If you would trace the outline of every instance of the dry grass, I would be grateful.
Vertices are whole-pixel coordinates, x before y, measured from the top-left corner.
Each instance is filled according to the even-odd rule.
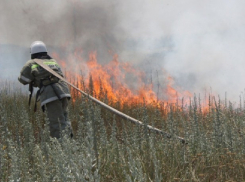
[[[208,112],[204,113],[194,101],[188,105],[173,109],[168,108],[168,112],[153,106],[136,105],[132,106],[126,105],[120,108],[124,112],[136,118],[172,134],[184,137],[188,140],[188,144],[184,145],[174,138],[169,140],[146,130],[142,127],[136,126],[121,119],[91,103],[85,98],[76,99],[74,103],[70,105],[70,117],[75,133],[75,138],[71,140],[65,137],[60,142],[49,137],[48,122],[44,114],[40,111],[34,114],[27,104],[28,97],[20,92],[2,88],[0,92],[0,177],[1,181],[91,181],[199,181],[245,181],[245,134],[245,116],[243,108],[233,109],[231,103],[228,108],[217,104],[209,108]],[[115,108],[120,105],[115,103]]]

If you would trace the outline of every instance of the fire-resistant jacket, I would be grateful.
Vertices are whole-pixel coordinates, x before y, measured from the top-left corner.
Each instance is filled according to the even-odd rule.
[[[20,73],[20,75],[18,79],[24,85],[32,83],[34,87],[39,87],[40,89],[40,98],[41,106],[43,106],[46,104],[55,100],[61,99],[65,97],[71,98],[69,97],[71,97],[69,89],[66,83],[56,78],[52,78],[52,74],[47,71],[37,64],[32,60],[28,60],[22,69]],[[52,69],[62,76],[63,76],[62,72],[59,65],[57,63],[54,59],[43,59],[43,63],[47,65]],[[55,80],[57,81],[52,81]]]

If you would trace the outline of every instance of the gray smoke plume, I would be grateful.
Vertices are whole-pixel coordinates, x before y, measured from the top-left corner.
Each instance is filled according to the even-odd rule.
[[[36,40],[41,40],[46,43],[50,52],[58,52],[61,58],[65,58],[79,47],[83,52],[84,61],[88,59],[88,54],[92,51],[97,51],[98,62],[103,63],[111,61],[114,53],[119,54],[119,61],[129,62],[144,70],[149,78],[146,82],[153,82],[155,86],[164,87],[166,76],[160,74],[163,69],[176,80],[173,86],[188,90],[192,93],[202,93],[206,90],[222,96],[227,92],[229,99],[236,100],[244,89],[244,80],[245,74],[243,70],[245,57],[243,49],[245,45],[244,37],[245,27],[244,13],[245,2],[241,0],[226,1],[220,0],[205,0],[201,1],[191,0],[184,1],[172,0],[154,0],[150,1],[144,0],[125,1],[103,0],[51,0],[36,1],[22,0],[18,1],[0,0],[0,69],[1,73],[0,78],[16,77],[23,64],[30,58],[29,51],[30,44]]]
[[[110,46],[120,50],[120,45],[117,41],[115,33],[122,34],[121,30],[117,30],[117,23],[118,25],[117,15],[114,8],[115,4],[113,1],[98,2],[63,0],[57,0],[51,1],[47,0],[41,1],[31,1],[27,0],[15,1],[0,0],[0,5],[1,17],[0,22],[2,35],[0,39],[0,44],[10,44],[28,47],[34,40],[42,40],[52,49],[64,47],[66,51],[72,51],[78,47],[82,49],[85,52],[94,51],[98,51],[98,53],[107,52]]]
[[[239,101],[239,96],[244,89],[245,85],[244,79],[245,75],[244,69],[245,63],[245,54],[243,50],[245,47],[245,26],[244,13],[245,2],[241,0],[227,1],[218,0],[210,1],[212,0],[194,1],[196,0],[180,1],[175,0],[171,1],[160,1],[154,0],[150,2],[136,0],[132,6],[132,13],[129,22],[123,22],[128,24],[126,30],[131,36],[131,41],[135,40],[138,44],[136,52],[141,52],[141,57],[137,60],[142,63],[142,60],[152,61],[154,69],[165,68],[175,80],[175,84],[180,86],[184,89],[196,94],[200,93],[202,94],[211,92],[215,95],[220,95],[223,99],[226,91],[229,99],[235,101]],[[134,11],[139,3],[142,7]],[[135,27],[131,32],[129,27]]]

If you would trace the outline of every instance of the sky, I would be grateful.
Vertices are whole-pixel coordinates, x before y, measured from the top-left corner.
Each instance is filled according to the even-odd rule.
[[[158,71],[164,69],[173,77],[175,85],[196,94],[210,92],[224,97],[227,92],[228,99],[237,101],[244,90],[245,78],[245,34],[245,0],[204,0],[200,1],[194,0],[136,0],[132,1],[128,0],[121,1],[115,0],[45,0],[41,1],[35,0],[0,0],[0,78],[17,78],[20,70],[25,62],[30,58],[29,47],[34,40],[43,40],[50,51],[56,51],[61,54],[71,54],[78,48],[82,48],[85,61],[90,51],[97,51],[98,59],[102,64],[111,61],[112,55],[108,52],[111,50],[119,55],[119,61],[128,62],[145,71],[153,73],[153,78]],[[158,74],[160,81],[165,78]]]

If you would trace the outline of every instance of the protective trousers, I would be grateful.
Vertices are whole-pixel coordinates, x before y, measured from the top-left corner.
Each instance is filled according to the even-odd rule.
[[[58,100],[53,101],[46,104],[47,114],[49,120],[50,134],[51,137],[54,137],[58,139],[61,137],[61,132],[65,130],[67,135],[72,137],[73,136],[71,124],[68,118],[68,100],[65,96],[65,98]]]

